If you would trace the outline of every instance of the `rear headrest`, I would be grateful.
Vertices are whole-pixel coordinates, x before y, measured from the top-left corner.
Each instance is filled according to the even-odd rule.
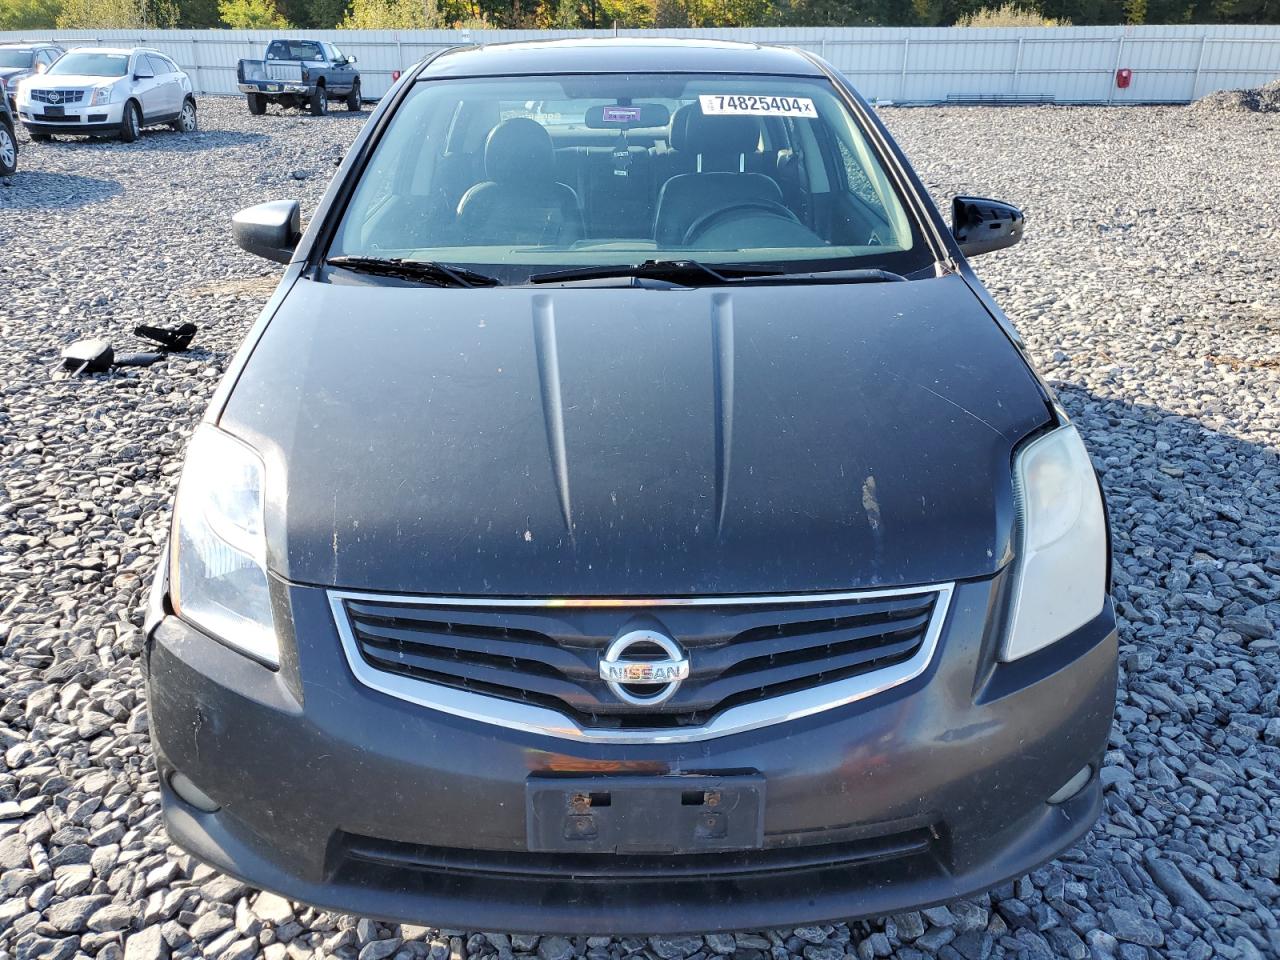
[[[671,117],[668,136],[668,145],[673,150],[682,151],[687,149],[688,132],[688,125],[690,116],[699,109],[696,104],[690,103],[679,108]]]
[[[713,156],[736,155],[755,152],[759,144],[760,128],[758,120],[750,116],[704,115],[699,107],[690,114],[685,133],[686,149],[694,153]]]
[[[534,182],[552,181],[555,177],[554,147],[550,136],[540,124],[528,118],[511,118],[500,123],[491,130],[486,140],[484,153],[485,171],[489,180],[497,182],[511,181]]]

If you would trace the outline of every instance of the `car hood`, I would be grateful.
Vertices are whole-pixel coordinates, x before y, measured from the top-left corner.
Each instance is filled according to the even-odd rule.
[[[28,89],[69,89],[84,88],[115,83],[124,77],[105,77],[81,75],[53,75],[45,73],[35,75],[27,80]]]
[[[1050,418],[1044,398],[1025,362],[961,278],[953,276],[905,283],[686,289],[589,288],[460,290],[297,281],[260,338],[220,416],[220,425],[262,451],[267,465],[268,564],[283,577],[303,583],[435,595],[649,595],[777,593],[947,581],[993,573],[1008,559],[1014,515],[1009,464],[1015,443]]]

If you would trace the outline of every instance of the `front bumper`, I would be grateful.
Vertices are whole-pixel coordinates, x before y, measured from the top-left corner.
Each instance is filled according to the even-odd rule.
[[[276,82],[245,82],[238,85],[240,91],[246,93],[254,93],[272,96],[283,94],[289,94],[310,95],[314,87],[305,83],[282,81]]]
[[[32,101],[21,103],[17,113],[18,117],[29,132],[92,135],[119,133],[123,118],[123,103],[111,103],[94,106],[79,105],[64,107],[64,117],[51,119],[45,112],[46,105]]]
[[[148,692],[166,825],[175,843],[226,873],[301,901],[349,913],[456,928],[573,933],[647,934],[761,928],[892,913],[978,892],[1032,869],[1076,841],[1094,822],[1102,800],[1096,775],[1072,798],[1053,806],[1045,800],[1084,767],[1098,768],[1114,709],[1117,640],[1110,605],[1091,625],[1014,665],[994,663],[1003,577],[993,581],[958,584],[934,660],[921,677],[881,695],[799,720],[697,743],[624,745],[584,743],[504,729],[397,700],[358,684],[344,658],[324,590],[282,587],[282,667],[270,671],[169,615],[148,634]],[[764,850],[696,857],[534,854],[527,849],[526,791],[530,778],[634,775],[727,774],[758,773],[765,781]],[[221,807],[205,813],[178,798],[168,781],[179,771]]]

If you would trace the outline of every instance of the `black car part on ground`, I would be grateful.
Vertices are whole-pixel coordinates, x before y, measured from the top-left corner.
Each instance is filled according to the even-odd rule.
[[[162,353],[134,353],[117,355],[110,344],[100,339],[86,339],[75,342],[64,349],[61,355],[63,367],[72,370],[77,374],[86,372],[95,373],[108,371],[114,367],[129,366],[134,367],[149,366],[164,358]]]
[[[188,349],[198,329],[196,324],[188,322],[175,327],[163,327],[141,324],[134,327],[134,335],[160,343],[165,352],[183,352]]]

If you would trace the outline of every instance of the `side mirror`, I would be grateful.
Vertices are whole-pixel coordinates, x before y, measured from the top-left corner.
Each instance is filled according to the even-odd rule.
[[[971,197],[954,197],[952,204],[952,232],[964,255],[971,257],[1012,246],[1022,238],[1025,218],[1021,210],[1013,205],[990,199]]]
[[[346,58],[346,63],[353,63],[357,62],[358,57],[350,56]]]
[[[240,211],[233,216],[232,225],[233,238],[238,246],[250,253],[278,262],[287,263],[291,260],[301,234],[300,206],[298,200],[279,200],[253,206]]]
[[[133,79],[137,81],[144,79],[150,79],[154,78],[154,73],[150,72],[134,72]]]
[[[43,74],[46,69],[46,64],[39,62],[34,65],[34,74]]]

